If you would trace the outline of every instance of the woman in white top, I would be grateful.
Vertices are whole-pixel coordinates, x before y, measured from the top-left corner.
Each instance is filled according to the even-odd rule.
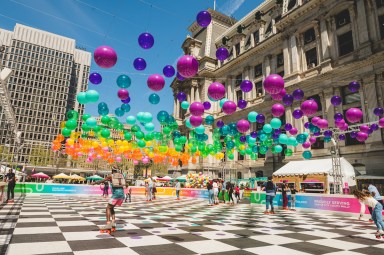
[[[361,204],[361,207],[359,219],[363,216],[366,209],[366,205],[373,208],[372,217],[373,220],[376,225],[378,230],[375,237],[379,238],[383,236],[384,236],[384,223],[382,217],[383,206],[375,199],[369,194],[364,193],[358,190],[354,190],[353,195],[358,199]]]
[[[218,185],[216,180],[214,180],[212,185],[214,194],[214,204],[218,204],[219,203],[218,200]]]

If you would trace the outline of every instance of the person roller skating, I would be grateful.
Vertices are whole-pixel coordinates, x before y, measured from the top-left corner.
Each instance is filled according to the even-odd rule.
[[[124,188],[126,184],[124,177],[120,172],[119,174],[117,167],[114,166],[112,169],[112,174],[108,176],[103,180],[96,183],[100,183],[106,181],[106,180],[111,182],[112,197],[109,200],[106,209],[106,219],[107,221],[105,226],[100,227],[100,233],[106,233],[111,234],[109,233],[116,231],[116,225],[115,212],[114,210],[115,206],[121,206],[125,199]]]

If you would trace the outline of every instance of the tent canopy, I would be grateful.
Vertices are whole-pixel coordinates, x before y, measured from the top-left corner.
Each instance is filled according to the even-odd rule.
[[[326,159],[309,160],[295,161],[291,161],[273,173],[273,176],[282,176],[295,175],[318,174],[332,174],[333,172],[332,162],[332,158],[328,158]],[[340,160],[341,170],[342,174],[346,177],[350,177],[355,176],[354,168],[343,156]]]
[[[49,176],[42,172],[41,172],[31,175],[33,178],[45,178],[43,179],[51,178]]]
[[[168,176],[165,176],[161,178],[157,178],[157,181],[168,181],[172,180],[172,178]]]
[[[76,174],[75,174],[70,176],[69,175],[70,179],[74,180],[78,180],[82,181],[86,179]]]
[[[63,173],[61,173],[52,177],[55,179],[69,179],[71,178],[67,175]]]
[[[103,180],[104,178],[98,175],[94,175],[86,178],[88,180],[94,180],[98,181],[99,180]]]

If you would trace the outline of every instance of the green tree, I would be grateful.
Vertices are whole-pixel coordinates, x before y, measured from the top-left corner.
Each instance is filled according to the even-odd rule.
[[[54,163],[54,158],[53,151],[52,151],[48,148],[40,145],[36,145],[32,147],[32,148],[29,155],[29,161],[32,165],[39,166],[44,166],[53,165]]]
[[[7,147],[3,145],[1,145],[0,148],[0,161],[1,161],[0,163],[6,162],[8,163],[12,161],[12,152],[11,148]]]
[[[145,169],[145,172],[143,174],[144,177],[148,177],[148,169],[152,167],[153,166],[153,162],[151,159],[149,162],[145,164],[141,161],[136,165],[134,167],[134,179],[138,179],[136,178],[141,175],[141,171]]]

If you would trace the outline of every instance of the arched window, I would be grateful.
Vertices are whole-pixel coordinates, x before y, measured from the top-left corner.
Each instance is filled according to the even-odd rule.
[[[297,0],[289,0],[287,10],[290,11],[291,10],[296,6]]]

